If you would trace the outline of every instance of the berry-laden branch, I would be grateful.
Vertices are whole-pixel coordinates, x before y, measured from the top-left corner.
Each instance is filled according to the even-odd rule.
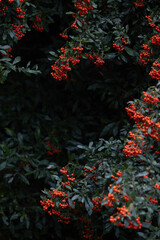
[[[156,232],[156,219],[158,215],[160,194],[159,161],[160,152],[158,150],[160,146],[159,142],[160,136],[160,125],[158,113],[160,106],[160,91],[159,87],[150,87],[147,92],[143,92],[142,98],[140,100],[130,104],[126,109],[131,119],[135,121],[133,131],[128,134],[131,140],[127,140],[125,147],[119,140],[109,142],[105,141],[97,144],[99,146],[89,147],[85,147],[86,151],[82,154],[85,160],[85,165],[83,165],[83,158],[80,158],[81,163],[70,163],[66,166],[59,169],[57,173],[57,188],[48,192],[48,197],[40,201],[44,211],[57,216],[57,222],[68,224],[75,222],[80,226],[81,224],[84,239],[98,239],[101,235],[101,239],[106,236],[105,226],[110,226],[110,231],[113,227],[120,229],[134,230],[138,233],[142,231],[147,237],[152,228]],[[145,228],[147,222],[147,228]]]
[[[68,72],[70,72],[73,66],[77,65],[81,60],[83,58],[88,58],[91,60],[93,60],[95,65],[99,66],[103,65],[105,62],[98,56],[94,54],[92,56],[91,54],[86,52],[86,47],[87,43],[84,40],[90,13],[95,9],[95,12],[97,7],[94,3],[94,1],[88,0],[76,0],[78,1],[73,1],[74,3],[74,7],[75,7],[77,11],[76,13],[72,14],[73,19],[74,17],[74,22],[71,24],[70,29],[74,30],[75,33],[80,35],[79,40],[75,41],[74,42],[75,47],[71,46],[74,44],[72,42],[68,41],[65,46],[60,50],[61,54],[58,58],[58,60],[52,65],[51,66],[52,70],[51,74],[53,78],[59,81],[63,80],[67,80],[68,76]],[[60,33],[60,36],[66,40],[68,40],[69,36],[65,31],[64,33]],[[67,32],[69,29],[68,27]]]
[[[65,166],[58,168],[55,179],[55,188],[47,192],[47,196],[43,196],[41,202],[44,211],[47,211],[51,215],[57,215],[57,222],[68,224],[76,224],[80,230],[80,236],[84,239],[105,239],[114,232],[118,239],[125,229],[126,233],[131,236],[133,233],[136,239],[142,238],[147,239],[151,236],[156,239],[159,233],[159,223],[158,219],[160,194],[160,179],[159,175],[160,169],[159,161],[160,153],[159,149],[160,145],[160,124],[159,111],[160,107],[159,64],[156,52],[152,52],[156,48],[159,52],[159,36],[153,35],[143,44],[143,51],[140,55],[139,64],[146,65],[151,61],[155,70],[152,69],[148,74],[154,79],[158,79],[158,84],[145,90],[139,100],[131,101],[126,109],[131,121],[134,121],[133,129],[129,133],[129,137],[125,140],[125,144],[120,140],[100,140],[95,146],[92,142],[87,146],[77,146],[77,148],[83,149],[82,155],[76,156],[76,160],[69,163]],[[65,46],[60,49],[61,54],[53,66],[51,75],[58,80],[67,80],[67,74],[71,71],[72,65],[77,65],[84,56],[92,61],[97,65],[103,65],[104,61],[99,56],[94,53],[94,48],[87,52],[87,47],[82,40],[75,41],[74,47],[67,42]],[[71,27],[78,33],[83,35],[89,25],[89,18],[95,6],[92,1],[74,1],[77,9],[77,13],[73,15],[75,20]],[[115,41],[111,38],[110,44],[117,52],[122,54],[124,50],[130,52],[130,49],[124,45],[130,44],[128,38],[119,33],[119,37]],[[132,2],[137,11],[142,9],[137,9],[137,7],[144,7],[146,3],[145,1]],[[151,17],[146,17],[149,21],[149,27],[155,28],[154,31],[158,31],[159,27],[151,23]],[[65,32],[60,34],[65,40],[69,40],[69,35]],[[116,26],[114,33],[118,35]]]

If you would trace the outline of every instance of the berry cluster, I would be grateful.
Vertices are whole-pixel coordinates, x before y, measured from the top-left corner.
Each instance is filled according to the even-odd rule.
[[[48,200],[41,200],[40,202],[43,207],[43,210],[46,211],[48,210],[48,212],[50,215],[54,215],[58,217],[58,222],[65,223],[65,224],[69,224],[70,222],[70,217],[63,214],[62,214],[61,210],[62,210],[69,207],[68,201],[68,197],[66,193],[62,191],[55,189],[56,190],[49,191],[51,198],[51,200],[47,199]],[[59,204],[58,209],[55,203],[55,199],[57,199],[59,200]]]
[[[101,66],[105,63],[104,60],[103,60],[99,57],[94,54],[92,55],[88,53],[85,53],[85,55],[90,61],[95,60],[94,63],[95,65],[100,66]]]
[[[78,14],[82,16],[83,16],[87,15],[89,10],[93,10],[93,9],[90,4],[91,0],[77,0],[75,4],[74,5],[78,10]]]
[[[92,209],[92,210],[97,212],[101,212],[101,208],[102,208],[101,204],[102,202],[101,197],[95,197],[97,198],[92,198],[92,201],[94,205]]]
[[[63,33],[60,33],[59,35],[66,40],[68,39],[68,35]]]
[[[146,50],[140,53],[139,63],[138,61],[139,64],[144,66],[148,64],[147,63],[151,60],[149,58],[151,54],[150,55],[150,51],[149,53],[150,49],[148,45],[147,44],[143,44],[143,49]]]
[[[71,26],[71,28],[73,28],[78,29],[77,22],[76,20]]]
[[[123,38],[122,39],[122,42],[126,45],[127,45],[129,44],[130,43]]]
[[[52,155],[61,153],[61,150],[59,148],[55,148],[51,145],[50,141],[47,141],[45,144],[51,149],[47,151],[47,155],[52,156]]]
[[[151,37],[151,42],[155,45],[160,46],[160,35],[158,34],[155,35]]]
[[[153,21],[152,18],[149,16],[145,16],[145,17],[148,21],[148,25],[155,29],[157,32],[160,32],[160,30],[159,26],[158,26],[154,23],[151,22]]]
[[[83,167],[84,173],[83,171],[83,176],[92,180],[93,181],[97,181],[96,174],[95,169],[96,171],[96,167],[94,166],[90,167],[86,165]]]
[[[145,92],[143,92],[144,98],[143,100],[149,104],[157,105],[158,101],[159,103],[160,101],[156,96],[156,95],[153,96]],[[152,92],[153,94],[155,93],[153,92]]]
[[[32,27],[37,31],[42,32],[44,31],[44,28],[42,26],[41,20],[42,21],[39,13],[37,16],[36,14],[36,17],[35,22],[34,22]]]
[[[134,3],[136,7],[143,7],[144,5],[144,0],[136,0],[136,2]]]
[[[160,80],[160,63],[156,62],[154,62],[153,65],[152,69],[149,74],[150,75],[152,79]]]
[[[124,50],[123,46],[116,44],[114,40],[113,43],[113,49],[114,47],[117,51],[122,52]]]
[[[159,135],[160,128],[160,124],[158,121],[157,123],[153,121],[150,117],[146,116],[145,116],[139,111],[135,111],[132,106],[131,104],[129,108],[126,108],[127,112],[131,119],[133,119],[135,122],[139,131],[141,131],[143,135],[148,136],[157,140],[157,141],[160,140],[160,133]],[[138,155],[139,154],[143,153],[141,151],[137,150],[136,150]],[[136,143],[132,143],[132,142],[128,144],[130,145],[135,144],[137,145]],[[148,130],[149,129],[151,130]],[[125,150],[124,151],[125,153]],[[135,145],[134,146],[135,147]],[[139,151],[139,153],[138,152]]]
[[[59,81],[63,80],[67,80],[68,76],[68,72],[71,71],[71,65],[75,65],[79,63],[80,63],[80,58],[84,57],[84,55],[91,60],[94,60],[94,64],[98,66],[102,66],[105,62],[98,56],[94,54],[92,55],[88,53],[84,53],[83,55],[82,51],[84,50],[84,46],[83,48],[81,42],[79,43],[74,44],[77,45],[81,45],[77,47],[67,47],[61,48],[61,54],[58,59],[54,64],[55,65],[51,65],[52,72],[51,73],[52,77]],[[74,14],[72,14],[72,16],[75,20],[74,21],[70,27],[75,29],[79,29],[77,28],[81,27],[83,28],[83,25],[87,24],[86,19],[86,15],[90,12],[88,11],[93,10],[92,4],[90,0],[77,0],[74,5],[78,10],[78,12]],[[66,40],[69,38],[68,34],[64,33],[62,33],[58,34]],[[129,44],[124,40],[126,39],[123,39],[124,43]],[[80,26],[79,22],[80,23],[82,24]],[[63,53],[62,49],[64,49]]]
[[[74,174],[72,173],[69,175],[67,168],[66,170],[64,166],[61,170],[60,168],[60,172],[64,175],[64,179],[61,183],[61,185],[63,188],[67,186],[71,186],[72,184],[73,181],[74,183],[75,179]]]
[[[16,36],[18,39],[19,41],[24,35],[25,37],[25,33],[27,33],[23,30],[25,26],[24,24],[20,25],[18,25],[12,24],[11,26],[13,27],[13,31],[14,31]]]
[[[16,16],[19,18],[24,18],[25,16],[25,12],[19,7],[15,9],[17,10],[16,11],[18,15]]]
[[[128,141],[123,150],[125,154],[126,157],[136,157],[140,154],[142,154],[142,151],[137,145],[134,141]]]

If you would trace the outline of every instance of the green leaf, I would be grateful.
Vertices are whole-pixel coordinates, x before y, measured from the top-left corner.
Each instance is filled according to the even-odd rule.
[[[13,63],[14,65],[19,62],[21,61],[21,57],[17,56],[14,60]]]
[[[2,216],[2,219],[5,225],[9,225],[8,221],[8,217],[6,216]]]
[[[0,45],[0,49],[1,49],[5,50],[10,48],[10,46],[9,45],[5,45],[5,46]]]
[[[13,214],[10,219],[10,221],[14,220],[18,218],[18,214]]]
[[[89,199],[85,199],[84,203],[85,205],[85,207],[87,211],[89,216],[91,215],[93,211],[92,208],[92,207],[87,200]]]
[[[7,162],[6,161],[0,164],[0,171],[1,171],[6,168]]]
[[[74,202],[69,198],[68,197],[68,202],[71,208],[75,208]]]
[[[50,51],[49,54],[55,57],[58,57],[58,54],[53,51]]]
[[[15,177],[11,177],[8,181],[9,185],[12,181],[13,183],[14,178]]]
[[[55,163],[50,163],[47,167],[47,169],[55,169],[57,167]]]
[[[12,136],[12,137],[15,136],[16,136],[16,135],[13,130],[9,129],[10,128],[5,128],[7,135]]]
[[[75,195],[72,197],[72,201],[76,200],[77,198],[78,200],[80,196],[79,195]]]
[[[29,181],[28,180],[24,175],[20,174],[20,178],[26,185],[30,185]]]
[[[23,143],[23,135],[20,133],[19,132],[17,136],[19,144],[22,145]]]
[[[128,47],[124,47],[124,48],[128,54],[128,55],[133,56],[135,56],[135,51]]]
[[[146,171],[142,172],[136,175],[136,177],[141,177],[147,175],[148,173],[149,172]]]
[[[68,15],[76,14],[74,12],[70,11],[65,13]]]
[[[77,25],[81,27],[82,27],[82,23],[78,20],[77,21]]]
[[[138,232],[137,234],[144,239],[146,239],[146,235],[142,232]]]
[[[13,31],[9,31],[9,34],[12,39],[14,38],[15,34]]]
[[[119,239],[120,233],[120,232],[119,228],[116,228],[115,231],[115,235],[117,238],[118,239]]]

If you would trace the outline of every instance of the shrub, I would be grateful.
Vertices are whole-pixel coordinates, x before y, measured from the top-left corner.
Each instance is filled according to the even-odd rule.
[[[75,222],[79,228],[81,222],[82,228],[79,236],[88,239],[102,239],[115,235],[115,239],[127,239],[129,234],[131,239],[158,239],[160,235],[159,214],[159,208],[158,204],[159,198],[159,165],[158,161],[159,155],[159,137],[160,127],[158,111],[159,107],[159,84],[155,87],[151,87],[144,91],[140,100],[132,101],[126,110],[129,115],[135,122],[132,132],[129,132],[131,140],[126,139],[126,144],[123,149],[123,143],[119,140],[105,141],[105,146],[101,140],[95,147],[91,142],[88,147],[84,146],[77,146],[77,148],[82,148],[86,151],[81,155],[60,169],[55,176],[57,183],[56,187],[49,191],[45,191],[46,197],[42,198],[41,202],[42,208],[51,215],[56,215],[59,222],[67,224]],[[70,72],[72,67],[80,62],[81,58],[88,58],[98,65],[104,65],[103,59],[113,59],[121,62],[133,65],[133,63],[147,66],[144,76],[149,79],[147,73],[154,79],[159,80],[159,61],[157,58],[159,50],[159,34],[153,35],[155,31],[159,31],[158,23],[159,19],[156,8],[152,11],[153,7],[152,2],[138,1],[133,2],[111,1],[106,1],[110,7],[109,12],[103,9],[101,0],[95,4],[89,1],[75,1],[75,7],[79,10],[73,16],[76,20],[71,26],[79,35],[71,38],[61,50],[61,54],[55,64],[51,66],[53,72],[50,74],[59,81],[67,79],[68,72]],[[148,21],[151,28],[146,34],[143,29],[148,29],[147,23],[144,23],[145,17]],[[149,16],[144,16],[145,10],[152,13],[153,19]],[[110,27],[113,27],[111,32],[105,31],[108,26],[104,26],[107,22]],[[142,46],[145,51],[141,52],[139,57],[138,52]],[[118,52],[113,54],[111,48]],[[150,72],[151,63],[153,63],[153,68]],[[65,33],[64,37],[67,41],[68,37]],[[60,171],[62,176],[58,177]],[[131,47],[126,46],[130,44]]]
[[[96,239],[125,239],[129,237],[133,239],[159,239],[160,231],[160,218],[158,205],[160,184],[159,175],[159,131],[160,127],[159,118],[159,87],[160,73],[159,52],[160,40],[158,0],[120,0],[116,1],[108,0],[72,0],[72,6],[70,1],[46,1],[2,0],[0,4],[1,26],[0,34],[1,42],[0,50],[1,54],[0,79],[1,84],[7,79],[0,91],[1,104],[0,108],[1,126],[0,162],[1,180],[1,224],[0,237],[6,239],[39,239],[43,237],[58,239],[73,239],[77,238]],[[40,190],[45,187],[41,202],[43,209],[48,211],[49,215],[45,214],[39,204]],[[126,103],[130,100],[129,104],[126,110],[131,119],[129,122],[125,111]],[[109,139],[110,135],[116,137],[109,140],[98,139],[101,137]],[[53,129],[57,132],[46,138]],[[74,225],[77,232],[70,233]],[[132,130],[127,138],[128,129]],[[154,87],[149,87],[156,84],[158,79],[158,84]],[[88,146],[85,144],[92,140]]]
[[[77,223],[77,230],[82,224],[80,232],[85,239],[104,239],[111,235],[107,234],[115,235],[116,239],[127,239],[128,235],[132,239],[158,239],[160,235],[159,208],[158,204],[160,196],[160,180],[159,175],[160,167],[158,162],[160,153],[159,151],[160,127],[158,111],[160,104],[160,94],[159,87],[153,87],[144,92],[141,99],[130,103],[127,111],[131,119],[135,120],[134,130],[129,132],[131,140],[127,140],[124,149],[122,141],[118,140],[108,140],[110,141],[100,140],[95,146],[92,141],[88,146],[78,145],[77,148],[82,149],[83,152],[65,166],[58,169],[57,174],[54,173],[54,178],[57,186],[46,192],[46,198],[42,198],[41,203],[43,210],[48,212],[51,215],[56,215],[58,221],[67,224]]]

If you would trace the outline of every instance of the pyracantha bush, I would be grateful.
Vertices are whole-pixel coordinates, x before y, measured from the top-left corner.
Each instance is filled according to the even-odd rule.
[[[67,224],[74,223],[82,227],[81,233],[84,239],[107,239],[108,234],[114,233],[117,239],[127,239],[128,235],[133,239],[158,239],[160,235],[160,216],[159,212],[160,190],[160,179],[159,175],[160,167],[159,161],[160,153],[159,149],[160,129],[159,115],[160,99],[160,90],[158,86],[149,88],[147,92],[143,92],[141,99],[130,103],[126,109],[129,116],[135,123],[133,130],[129,132],[129,138],[124,146],[121,140],[108,140],[110,141],[100,140],[95,146],[92,141],[88,147],[81,145],[77,146],[78,149],[83,149],[83,153],[65,166],[59,169],[57,174],[54,169],[54,178],[57,183],[55,188],[47,192],[47,196],[40,201],[44,211],[46,211],[51,215],[56,215],[58,222]]]
[[[159,239],[160,235],[160,216],[159,211],[160,191],[160,179],[159,175],[160,167],[159,160],[160,154],[159,150],[160,130],[159,112],[160,104],[160,92],[159,83],[154,87],[150,87],[147,91],[143,91],[141,99],[130,102],[126,110],[130,118],[134,123],[133,129],[129,133],[129,137],[123,141],[113,139],[109,141],[101,140],[95,146],[92,141],[88,147],[79,144],[76,149],[83,149],[83,153],[79,157],[75,157],[73,161],[55,171],[55,165],[53,174],[57,186],[49,191],[45,190],[46,197],[43,196],[41,202],[44,211],[47,211],[51,215],[57,215],[57,222],[68,224],[75,224],[79,230],[81,238],[88,239],[104,239],[115,236],[115,239],[134,239]],[[64,48],[61,48],[61,54],[58,60],[52,67],[52,76],[58,80],[67,79],[67,72],[71,70],[70,62],[74,65],[78,63],[83,54],[91,60],[95,60],[94,53],[97,56],[96,46],[98,51],[103,53],[100,62],[109,56],[113,56],[110,51],[112,42],[112,48],[119,53],[115,55],[118,60],[126,61],[126,55],[125,51],[132,57],[136,64],[145,65],[151,62],[155,69],[150,70],[151,64],[145,71],[153,78],[159,80],[159,63],[157,58],[159,50],[159,34],[153,35],[154,31],[159,32],[159,14],[157,10],[153,10],[154,20],[157,24],[151,23],[152,19],[146,13],[147,11],[151,13],[152,3],[149,1],[124,2],[120,1],[104,1],[110,8],[108,14],[108,9],[101,10],[102,2],[92,5],[92,1],[76,1],[75,6],[79,11],[73,16],[75,20],[71,27],[78,31],[79,36],[73,41],[69,41]],[[102,27],[97,26],[97,31],[94,36],[90,34],[90,40],[93,36],[94,42],[84,42],[82,36],[80,42],[78,37],[83,35],[84,39],[91,28],[90,22],[94,28],[97,18]],[[149,32],[150,38],[143,30],[144,24],[147,29],[147,23],[140,22],[140,19],[147,20],[152,28]],[[108,26],[113,27],[111,35],[103,29],[105,23],[107,30]],[[101,46],[96,45],[96,40],[99,28],[101,35],[98,42]],[[140,59],[137,52],[142,44],[144,50],[140,55]],[[103,21],[99,19],[100,12],[103,13]],[[65,31],[62,36],[67,40],[68,36]],[[126,35],[131,25],[133,29]],[[85,52],[88,43],[89,52]],[[103,46],[108,47],[103,52]],[[126,47],[130,43],[132,48]],[[149,44],[142,42],[147,40]],[[138,31],[136,36],[135,27]],[[72,53],[75,58],[73,62]],[[90,12],[87,10],[90,5]],[[107,22],[107,15],[110,21]],[[124,11],[125,6],[128,10]],[[136,21],[132,22],[133,17]],[[125,14],[129,16],[126,19]],[[101,41],[103,37],[105,42]],[[138,43],[135,42],[135,36]],[[81,19],[81,23],[77,23]],[[73,47],[73,42],[76,43]]]
[[[43,229],[43,234],[47,234],[46,218],[41,219],[42,209],[38,206],[40,193],[28,185],[32,181],[40,187],[51,185],[50,191],[45,190],[47,197],[43,196],[41,202],[43,209],[56,218],[58,223],[75,224],[79,233],[80,238],[90,239],[107,239],[114,236],[118,239],[127,239],[129,235],[131,239],[159,239],[160,235],[159,194],[160,187],[159,170],[159,140],[160,136],[159,109],[159,85],[144,91],[141,99],[131,102],[126,109],[131,119],[135,124],[124,147],[123,140],[101,140],[96,144],[90,143],[88,147],[81,145],[76,147],[80,155],[72,156],[67,165],[59,167],[54,161],[51,165],[48,160],[42,159],[42,149],[37,146],[34,140],[31,148],[23,147],[23,136],[19,134],[18,139],[8,139],[1,146],[0,158],[1,158],[0,170],[3,174],[1,188],[1,201],[2,229],[0,234],[6,238],[19,238],[24,233],[23,239],[41,237],[39,231]],[[59,34],[66,42],[59,51],[59,56],[53,52],[49,53],[54,56],[51,75],[58,80],[67,80],[68,74],[75,65],[88,59],[95,65],[104,67],[100,73],[103,77],[107,67],[115,63],[119,66],[127,65],[129,73],[134,65],[144,71],[143,76],[148,72],[152,79],[159,79],[160,75],[159,54],[159,13],[157,0],[120,0],[116,1],[110,0],[103,1],[73,0],[75,11],[69,13],[74,19],[67,30]],[[11,70],[28,73],[38,73],[37,68],[30,69],[28,64],[26,68],[16,66],[20,58],[15,58],[12,62],[14,45],[23,39],[27,32],[34,30],[41,32],[53,21],[53,14],[56,14],[52,1],[23,1],[6,0],[0,1],[1,31],[1,43],[0,50],[1,54],[0,81],[4,81]],[[57,146],[52,146],[50,141],[46,141],[47,154],[50,159],[61,152]],[[105,89],[98,78],[97,88]],[[108,91],[108,96],[112,95],[113,91]],[[124,87],[129,91],[128,87],[125,82]],[[36,152],[33,147],[37,147]],[[14,198],[14,202],[9,200]],[[50,182],[47,177],[51,178]]]
[[[66,42],[59,52],[59,56],[54,52],[49,52],[52,56],[49,60],[56,60],[52,66],[51,64],[52,71],[51,73],[52,77],[60,81],[63,80],[67,80],[68,74],[74,66],[81,62],[84,59],[88,59],[98,66],[102,66],[105,62],[112,61],[127,63],[134,62],[134,64],[146,65],[148,62],[153,60],[158,55],[154,56],[154,48],[159,45],[159,13],[157,8],[153,8],[153,1],[120,1],[112,1],[108,0],[104,1],[85,1],[73,0],[75,11],[67,13],[71,14],[74,20],[67,29],[59,35],[66,40]],[[139,58],[139,52],[142,48],[146,51],[142,51]],[[152,44],[151,50],[147,44]],[[154,1],[155,6],[158,1]],[[148,29],[148,22],[150,27]]]

